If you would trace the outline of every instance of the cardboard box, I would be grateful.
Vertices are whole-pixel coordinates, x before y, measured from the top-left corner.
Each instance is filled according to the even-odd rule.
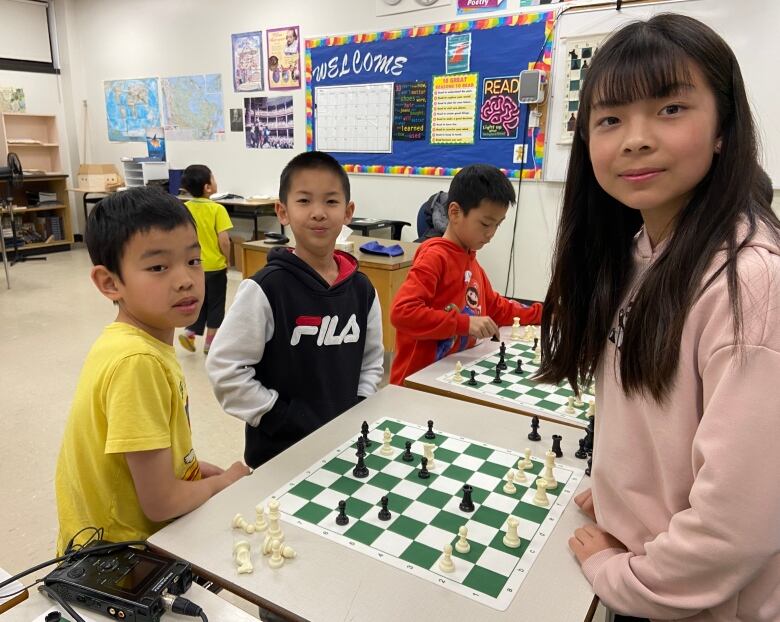
[[[78,188],[82,189],[105,190],[110,190],[122,184],[121,176],[116,168],[113,164],[81,164],[78,171]]]

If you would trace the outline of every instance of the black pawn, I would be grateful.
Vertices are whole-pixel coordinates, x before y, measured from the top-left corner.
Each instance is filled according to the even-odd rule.
[[[342,500],[338,502],[338,509],[339,513],[336,518],[336,524],[341,526],[345,525],[349,523],[349,518],[346,514],[346,500]]]
[[[579,441],[579,449],[575,453],[575,457],[579,459],[584,459],[588,457],[587,451],[584,450],[585,444],[585,438],[581,438]]]
[[[516,370],[515,368],[515,373],[520,375],[523,374],[522,359],[518,358],[517,361]]]
[[[496,365],[495,372],[495,376],[491,382],[494,384],[501,384],[502,380],[501,379],[501,372],[500,368]]]
[[[585,475],[587,476],[591,476],[592,458],[593,457],[589,457],[587,463],[587,467],[585,470]]]
[[[462,500],[459,505],[460,510],[467,512],[473,512],[475,508],[472,498],[472,486],[465,484],[463,487],[463,496]]]
[[[499,354],[499,360],[496,366],[496,369],[502,370],[506,370],[507,366],[505,360],[505,356],[503,352]]]
[[[539,418],[533,415],[531,423],[531,431],[528,435],[528,439],[534,441],[540,441],[542,436],[538,433],[539,423]]]
[[[365,478],[369,475],[369,471],[364,461],[365,451],[362,437],[359,437],[358,442],[358,446],[356,454],[358,458],[358,462],[353,470],[353,476],[360,478]]]
[[[553,434],[552,436],[553,442],[551,451],[552,450],[557,458],[562,458],[563,454],[561,447],[561,443],[562,437],[561,435]]]
[[[533,341],[533,343],[532,350],[535,351],[537,350],[539,339],[535,337]]]
[[[428,419],[427,423],[428,429],[424,436],[427,439],[435,439],[436,435],[433,431],[433,421]]]
[[[414,456],[411,451],[412,441],[406,441],[405,446],[405,451],[402,455],[402,460],[407,462],[411,462],[414,460]]]
[[[427,463],[428,461],[426,457],[421,457],[421,467],[418,473],[418,477],[421,479],[427,479],[431,476],[427,468]]]
[[[369,427],[366,421],[363,421],[361,428],[361,432],[365,447],[371,447],[372,441],[368,437]]]
[[[491,339],[491,342],[498,342],[500,341],[497,335],[494,334]]]
[[[391,514],[388,509],[389,500],[387,496],[383,496],[381,499],[381,509],[378,514],[378,518],[383,521],[390,520]]]
[[[476,373],[473,369],[470,372],[470,377],[466,384],[471,386],[475,386],[478,384],[476,380]]]
[[[501,344],[499,350],[499,354],[503,356],[505,355],[506,351],[506,347],[504,342],[501,342]]]

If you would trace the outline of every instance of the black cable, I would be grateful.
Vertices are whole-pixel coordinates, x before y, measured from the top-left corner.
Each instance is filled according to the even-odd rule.
[[[193,617],[200,616],[203,622],[208,622],[207,616],[204,610],[199,606],[185,597],[178,596],[174,598],[170,608],[172,612]]]
[[[38,579],[30,584],[19,589],[14,592],[8,593],[0,593],[0,599],[10,598],[14,596],[32,588],[36,585],[42,581],[42,579]]]
[[[86,622],[56,591],[42,584],[38,589],[57,602],[67,613],[73,617],[74,622]]]

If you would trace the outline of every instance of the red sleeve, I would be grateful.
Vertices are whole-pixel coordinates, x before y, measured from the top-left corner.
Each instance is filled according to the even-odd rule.
[[[519,317],[521,325],[535,325],[541,323],[542,311],[542,304],[537,302],[529,306],[523,305],[515,301],[510,300],[502,296],[493,290],[488,279],[483,271],[483,289],[486,303],[485,307],[488,315],[496,322],[498,326],[503,326],[512,325],[514,317]]]
[[[421,249],[415,259],[414,263],[394,299],[390,317],[392,325],[399,331],[415,339],[444,339],[457,335],[468,335],[469,317],[461,313],[458,307],[448,311],[434,307],[433,297],[440,287],[439,280],[448,272],[444,257],[437,253]]]

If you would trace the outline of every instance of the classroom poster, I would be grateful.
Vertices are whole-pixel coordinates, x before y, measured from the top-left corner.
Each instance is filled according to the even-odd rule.
[[[281,97],[262,97],[244,98],[244,126],[246,147],[252,149],[294,149],[294,139],[293,100],[292,96],[285,96]]]
[[[4,112],[21,113],[26,112],[26,103],[24,90],[22,88],[12,87],[0,87],[0,112]]]
[[[267,30],[267,65],[269,90],[280,90],[300,88],[301,82],[299,26],[290,27]]]
[[[474,144],[474,139],[477,99],[478,73],[433,76],[433,91],[431,111],[431,133],[430,140],[431,144]]]
[[[244,114],[243,108],[230,108],[230,132],[243,132],[244,128],[243,120]]]
[[[262,31],[231,34],[233,67],[233,81],[234,91],[238,92],[259,91],[263,90],[262,43]]]
[[[502,10],[506,8],[506,0],[458,0],[457,11],[458,15],[469,15],[479,13],[487,13]]]
[[[471,48],[471,33],[461,33],[448,36],[446,40],[446,73],[448,74],[468,72],[470,70]]]
[[[518,76],[483,78],[483,97],[480,112],[480,139],[516,139],[518,135],[518,129],[520,118],[520,110],[518,102],[519,80]]]
[[[424,81],[415,81],[411,82],[399,82],[394,84],[392,139],[404,141],[424,140],[427,121],[428,95],[428,83]]]
[[[166,161],[166,154],[164,128],[160,127],[153,128],[148,128],[146,132],[147,153],[149,158],[161,161]]]

